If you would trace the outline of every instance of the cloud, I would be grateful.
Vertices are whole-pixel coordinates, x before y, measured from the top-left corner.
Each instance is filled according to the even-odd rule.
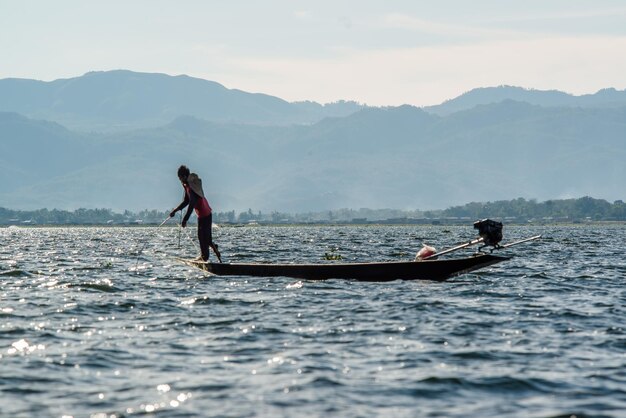
[[[382,19],[382,27],[390,29],[399,29],[429,34],[462,40],[468,37],[474,38],[481,37],[500,37],[504,36],[509,37],[513,36],[518,37],[522,35],[520,32],[510,30],[492,29],[477,26],[473,26],[450,23],[444,23],[418,18],[404,14],[393,13],[385,15]]]
[[[343,49],[338,57],[314,59],[229,57],[229,64],[236,73],[244,69],[254,69],[248,79],[234,78],[227,73],[218,75],[224,83],[245,90],[265,92],[292,101],[309,99],[324,103],[341,99],[355,100],[373,105],[396,105],[407,103],[421,106],[441,103],[473,88],[505,84],[540,89],[557,89],[576,94],[591,93],[606,87],[624,88],[624,75],[626,71],[626,56],[620,52],[626,50],[626,37],[552,37],[478,42],[473,44],[368,50]]]
[[[562,20],[581,19],[586,20],[600,18],[613,18],[617,16],[626,16],[626,7],[598,7],[598,4],[589,3],[589,9],[581,10],[572,9],[560,10],[557,12],[537,11],[531,12],[528,11],[521,14],[509,14],[491,19],[492,21],[507,22],[523,22],[543,20]]]
[[[298,11],[294,11],[293,15],[298,19],[307,19],[311,16],[311,12],[307,10],[296,10]]]

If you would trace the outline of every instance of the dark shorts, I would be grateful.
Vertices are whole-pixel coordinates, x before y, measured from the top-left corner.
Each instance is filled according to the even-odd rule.
[[[202,258],[206,261],[209,259],[210,248],[212,243],[212,214],[209,214],[208,216],[198,219],[198,236]]]

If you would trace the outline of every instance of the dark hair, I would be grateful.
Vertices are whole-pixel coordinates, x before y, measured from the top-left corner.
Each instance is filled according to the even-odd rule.
[[[185,165],[181,165],[178,169],[178,176],[181,177],[186,178],[189,176],[190,172],[190,170]]]

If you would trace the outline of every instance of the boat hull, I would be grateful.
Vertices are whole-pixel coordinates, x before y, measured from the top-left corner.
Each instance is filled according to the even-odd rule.
[[[398,280],[422,280],[443,281],[451,277],[466,273],[510,259],[490,254],[479,254],[472,257],[453,259],[399,262],[355,263],[323,264],[273,264],[251,263],[208,263],[191,260],[180,259],[185,263],[219,276],[279,277],[286,277],[311,280],[344,279],[372,282],[380,282]]]

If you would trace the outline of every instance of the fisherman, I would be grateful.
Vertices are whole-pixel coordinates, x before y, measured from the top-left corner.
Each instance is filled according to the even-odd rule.
[[[200,245],[201,254],[198,260],[209,261],[210,248],[212,248],[221,263],[221,256],[217,246],[212,239],[212,210],[204,194],[201,180],[197,174],[191,172],[185,165],[181,165],[178,170],[178,177],[181,182],[184,189],[184,198],[180,205],[173,210],[169,216],[173,218],[176,212],[188,206],[186,213],[182,220],[181,226],[185,228],[192,211],[195,210],[198,220],[198,227],[197,232]]]

